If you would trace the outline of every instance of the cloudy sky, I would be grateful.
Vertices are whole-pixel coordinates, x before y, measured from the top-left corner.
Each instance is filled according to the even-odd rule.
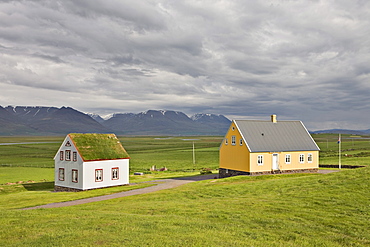
[[[84,112],[92,112],[104,115],[116,112],[131,112],[136,113],[150,109],[178,110],[190,115],[197,113],[210,113],[223,114],[232,119],[269,119],[269,115],[276,114],[280,120],[302,120],[310,130],[337,128],[370,129],[370,1],[366,0],[205,0],[101,0],[19,1],[1,0],[0,5],[0,105],[45,106],[69,106]]]

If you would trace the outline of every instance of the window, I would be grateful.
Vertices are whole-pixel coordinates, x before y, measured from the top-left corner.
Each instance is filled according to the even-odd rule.
[[[63,161],[64,159],[64,152],[62,151],[60,151],[60,160]]]
[[[67,141],[65,146],[66,146],[70,147],[71,145],[69,141]]]
[[[65,179],[65,169],[63,168],[59,168],[59,170],[58,177],[59,181],[64,181]]]
[[[304,163],[304,154],[300,154],[299,158],[299,162],[302,163]]]
[[[313,155],[312,154],[308,154],[308,163],[312,163],[313,159]]]
[[[232,128],[232,131],[236,130],[235,129],[234,125]]]
[[[291,155],[290,154],[286,154],[285,157],[285,162],[286,164],[290,164],[291,162]]]
[[[243,139],[240,139],[240,146],[244,145],[243,144]]]
[[[77,160],[77,152],[73,152],[73,161],[76,162]]]
[[[119,168],[117,167],[113,168],[112,169],[112,180],[118,180],[119,178]]]
[[[257,162],[258,165],[263,165],[263,155],[258,155]]]
[[[96,169],[95,172],[95,180],[96,182],[100,182],[103,181],[103,169]]]
[[[74,169],[72,169],[72,182],[77,183],[78,181],[78,170]]]
[[[66,150],[65,153],[65,159],[66,161],[70,161],[71,159],[71,150]]]
[[[228,145],[228,140],[229,139],[225,138],[225,145]]]
[[[234,136],[232,136],[231,144],[234,145],[236,145],[236,137]]]

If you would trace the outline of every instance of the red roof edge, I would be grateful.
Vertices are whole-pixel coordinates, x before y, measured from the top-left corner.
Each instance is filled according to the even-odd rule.
[[[113,160],[119,160],[130,159],[130,157],[126,157],[128,158],[123,158],[109,159],[101,159],[89,160],[85,160],[83,159],[84,162],[96,161],[100,161]]]

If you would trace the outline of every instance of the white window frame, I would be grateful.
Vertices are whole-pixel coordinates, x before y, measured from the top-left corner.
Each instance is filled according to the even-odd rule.
[[[73,153],[73,161],[76,162],[77,160],[77,153],[75,150]]]
[[[240,139],[240,143],[239,141],[241,147],[243,144],[243,139]]]
[[[287,164],[291,164],[291,154],[286,154],[285,157],[285,163]]]
[[[305,155],[304,154],[300,154],[299,157],[299,163],[304,163],[305,157]]]
[[[72,182],[74,183],[78,183],[78,170],[76,169],[72,169]]]
[[[314,154],[310,153],[307,155],[307,159],[308,163],[312,163],[313,161],[313,155]]]
[[[112,180],[119,180],[119,167],[113,167],[112,170]]]
[[[258,155],[257,158],[257,164],[258,166],[262,166],[263,164],[263,155]]]
[[[225,138],[225,145],[228,145],[228,138]]]
[[[99,168],[101,169],[95,169],[95,182],[102,182],[103,180],[103,169]]]
[[[58,175],[58,180],[60,181],[64,181],[65,179],[65,169],[63,168],[59,168]]]
[[[236,136],[232,136],[231,140],[232,138],[231,143],[234,147],[236,144]]]
[[[67,161],[71,161],[71,150],[65,150],[65,160]]]

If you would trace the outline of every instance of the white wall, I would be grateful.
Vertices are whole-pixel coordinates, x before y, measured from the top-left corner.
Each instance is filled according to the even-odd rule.
[[[105,187],[121,185],[128,184],[129,182],[129,159],[120,159],[118,160],[112,160],[96,161],[84,162],[83,167],[84,167],[83,178],[83,190],[89,189]],[[95,169],[103,169],[103,181],[95,182]],[[112,168],[116,167],[120,168],[119,169],[119,180],[112,180]]]

